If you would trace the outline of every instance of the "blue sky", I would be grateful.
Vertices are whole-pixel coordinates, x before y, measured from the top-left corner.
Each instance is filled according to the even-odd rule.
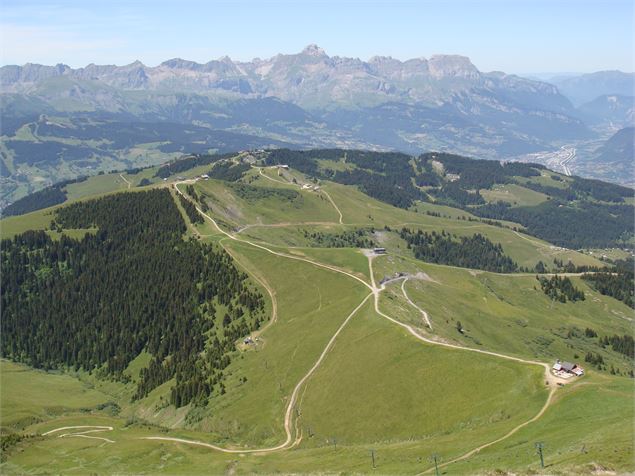
[[[225,55],[238,60],[297,52],[310,43],[318,43],[330,55],[349,56],[367,59],[374,55],[385,55],[405,59],[441,53],[466,55],[482,71],[498,70],[517,73],[560,72],[587,72],[608,69],[633,71],[634,15],[633,0],[518,0],[358,1],[354,0],[294,1],[229,1],[159,0],[61,1],[0,0],[1,64],[22,64],[29,62],[48,64],[65,63],[77,68],[92,62],[100,64],[126,64],[138,59],[151,67],[173,56],[203,62]]]

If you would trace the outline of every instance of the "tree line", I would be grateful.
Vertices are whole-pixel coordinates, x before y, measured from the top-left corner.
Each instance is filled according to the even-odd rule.
[[[544,169],[545,167],[539,164],[529,164],[517,162],[510,162],[503,164],[501,162],[493,160],[476,160],[469,158],[452,154],[444,153],[427,153],[419,157],[420,161],[428,163],[434,161],[441,163],[445,173],[455,174],[461,176],[457,182],[465,190],[470,190],[488,188],[495,184],[516,183],[515,176],[525,177],[540,176],[539,169]]]
[[[412,157],[404,153],[334,149],[297,151],[286,149],[279,149],[270,151],[265,161],[267,165],[287,164],[311,177],[331,180],[346,185],[356,185],[367,195],[400,208],[408,208],[417,200],[427,200],[426,195],[413,184],[412,179],[415,171],[412,162]],[[334,170],[327,167],[319,167],[318,159],[339,161],[346,156],[346,162],[354,166],[349,170]]]
[[[604,204],[589,202],[583,202],[572,204],[564,203],[558,200],[550,200],[535,206],[511,207],[509,203],[501,202],[492,203],[471,209],[475,215],[486,218],[511,221],[523,224],[527,233],[557,245],[576,249],[585,248],[595,248],[620,246],[632,233],[635,226],[635,209],[632,205]]]
[[[619,270],[608,272],[599,272],[591,274],[585,274],[581,277],[586,281],[596,290],[603,295],[610,296],[623,302],[629,307],[634,308],[634,303],[633,299],[635,286],[634,275],[633,271],[626,271]]]
[[[540,276],[536,277],[540,284],[542,291],[551,299],[563,303],[569,301],[573,302],[585,300],[584,292],[574,286],[569,277],[561,277],[556,275],[549,278]]]
[[[370,235],[374,232],[374,228],[360,228],[353,230],[347,230],[340,232],[333,233],[319,232],[310,232],[306,230],[302,230],[304,238],[310,240],[312,246],[331,248],[343,248],[347,247],[356,248],[371,248],[377,245]]]
[[[193,203],[189,200],[185,198],[180,194],[177,193],[180,202],[184,210],[190,221],[194,224],[200,224],[204,223],[204,219],[202,215],[198,211]],[[192,191],[194,194],[194,198],[198,200],[198,196],[194,193],[192,187]]]
[[[626,335],[620,336],[616,334],[612,336],[605,336],[599,340],[600,345],[605,346],[611,346],[613,350],[622,354],[626,356],[631,359],[635,359],[635,343],[634,339],[632,335]]]
[[[89,178],[86,176],[81,176],[75,179],[71,179],[62,181],[21,198],[4,208],[2,211],[2,216],[17,216],[21,215],[63,203],[67,200],[66,186],[75,183],[80,183],[85,181]]]
[[[403,227],[399,234],[407,243],[408,249],[412,250],[416,258],[424,261],[441,264],[504,273],[510,273],[518,270],[518,266],[512,259],[505,255],[500,244],[495,244],[481,234],[475,234],[469,238],[464,236],[458,237],[453,234],[447,233],[443,229],[440,234],[435,231],[428,233],[420,230],[414,231]]]
[[[208,173],[209,177],[230,182],[235,182],[241,179],[245,173],[249,171],[251,167],[248,163],[243,163],[235,164],[230,161],[224,161],[215,164]]]
[[[198,166],[209,165],[222,160],[234,157],[237,153],[228,153],[226,154],[193,154],[170,162],[160,167],[155,174],[155,177],[163,178],[167,178],[175,174],[184,172]]]

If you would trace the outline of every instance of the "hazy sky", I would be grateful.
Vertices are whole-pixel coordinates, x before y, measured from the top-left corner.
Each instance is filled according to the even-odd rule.
[[[58,1],[0,0],[0,17],[2,64],[22,64],[29,62],[48,64],[64,63],[77,68],[92,62],[100,64],[126,64],[138,59],[148,65],[155,65],[167,59],[178,57],[203,62],[225,55],[240,60],[297,52],[309,43],[317,43],[330,55],[349,56],[367,59],[377,54],[405,59],[441,53],[466,55],[483,71],[498,70],[517,73],[546,72],[586,72],[608,69],[633,71],[634,17],[633,0],[517,0],[357,1],[352,0],[322,1],[218,1],[62,0]]]

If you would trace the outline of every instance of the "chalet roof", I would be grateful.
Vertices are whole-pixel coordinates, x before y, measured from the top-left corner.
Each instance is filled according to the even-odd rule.
[[[566,371],[572,371],[576,366],[576,364],[568,362],[562,362],[562,369],[564,369]]]

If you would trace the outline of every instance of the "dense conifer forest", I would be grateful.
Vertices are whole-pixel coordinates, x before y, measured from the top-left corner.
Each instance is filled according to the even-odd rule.
[[[87,176],[82,176],[75,179],[67,180],[60,182],[26,196],[5,207],[2,211],[2,216],[16,216],[25,214],[34,211],[60,204],[65,202],[67,198],[65,187],[73,183],[79,183],[87,180]]]
[[[439,202],[447,205],[464,209],[472,205],[478,205],[485,204],[485,201],[478,191],[465,191],[457,182],[450,182],[435,190],[430,192]]]
[[[405,240],[417,259],[433,263],[478,269],[495,272],[510,273],[518,269],[517,264],[504,254],[500,244],[495,244],[481,234],[476,234],[471,237],[460,237],[443,231],[439,233],[434,231],[430,233],[419,230],[413,231],[403,227],[400,233],[400,237]]]
[[[425,200],[425,194],[412,183],[414,172],[410,156],[402,153],[383,153],[353,150],[328,149],[323,150],[294,151],[287,149],[271,150],[265,162],[268,165],[287,164],[311,177],[327,179],[346,185],[357,185],[363,192],[372,197],[401,208],[407,208],[413,204],[415,200]],[[346,155],[346,163],[353,165],[352,169],[335,171],[328,168],[322,169],[318,166],[317,159],[339,160]]]
[[[110,378],[126,380],[124,372],[130,362],[144,350],[153,356],[150,365],[141,372],[135,398],[140,398],[159,385],[174,378],[170,403],[180,406],[191,402],[202,403],[215,391],[222,391],[223,369],[228,365],[236,340],[257,328],[265,317],[263,296],[248,284],[247,276],[236,268],[231,257],[224,251],[191,239],[184,241],[185,223],[168,189],[118,194],[62,207],[55,215],[55,226],[65,228],[97,228],[97,232],[78,240],[63,235],[54,241],[43,231],[30,231],[3,241],[1,246],[2,290],[0,324],[3,338],[0,353],[4,357],[44,369],[61,368],[83,369]]]
[[[507,203],[499,202],[472,209],[473,214],[483,217],[498,220],[506,220],[520,223],[527,227],[526,232],[557,245],[576,249],[587,248],[615,247],[621,245],[626,237],[633,230],[635,209],[631,205],[603,204],[591,202],[584,202],[571,206],[556,200],[551,200],[532,207],[512,207]]]
[[[165,178],[169,177],[172,175],[184,172],[198,166],[209,165],[219,161],[225,159],[235,156],[235,153],[229,153],[225,154],[195,154],[175,160],[166,164],[159,168],[154,177]]]
[[[586,280],[592,287],[602,294],[610,296],[623,302],[630,307],[635,307],[633,299],[635,282],[633,271],[620,271],[616,272],[602,272],[582,275],[582,279]]]
[[[189,200],[185,198],[180,194],[178,194],[179,200],[184,210],[190,221],[194,224],[202,224],[204,221],[203,217],[198,211],[193,203]],[[198,199],[198,197],[192,189],[192,193],[194,194],[193,198]]]
[[[67,198],[66,194],[62,189],[62,187],[56,185],[54,186],[48,187],[20,199],[8,206],[2,212],[3,216],[13,216],[25,214],[33,211],[52,206],[65,202]]]
[[[307,239],[311,241],[312,246],[331,248],[342,248],[346,247],[359,248],[368,248],[375,247],[376,243],[370,235],[375,231],[372,229],[365,229],[361,228],[354,230],[347,230],[340,232],[334,233],[318,232],[320,231],[312,232],[303,229],[303,236]]]
[[[235,164],[228,161],[227,161],[216,164],[208,173],[209,177],[230,182],[235,182],[242,178],[245,173],[251,169],[250,165],[246,163]]]
[[[537,277],[536,279],[539,281],[542,291],[553,300],[563,303],[569,301],[573,302],[578,301],[584,301],[585,297],[584,292],[575,287],[572,282],[568,277],[561,277],[556,275],[549,278],[545,277]]]
[[[624,203],[624,198],[633,196],[633,190],[627,187],[576,177],[571,180],[567,188],[559,188],[525,181],[529,178],[540,176],[545,167],[541,165],[512,162],[503,164],[497,161],[477,160],[446,153],[427,153],[415,158],[406,154],[333,149],[297,151],[286,149],[268,151],[266,165],[287,164],[312,177],[330,180],[347,185],[356,185],[365,193],[377,199],[401,208],[409,208],[417,201],[431,201],[463,209],[483,218],[521,223],[525,228],[525,232],[558,245],[576,249],[587,247],[620,247],[635,228],[635,207]],[[504,202],[487,204],[478,191],[499,184],[515,184],[550,195],[550,200],[535,206],[513,207]],[[320,166],[318,160],[340,160],[345,157],[348,170],[333,170],[326,166]]]
[[[476,160],[456,155],[444,153],[427,153],[420,156],[419,160],[426,163],[437,162],[442,165],[444,173],[449,174],[454,174],[459,176],[457,183],[460,183],[461,187],[466,190],[475,190],[483,188],[488,188],[495,184],[514,183],[517,176],[524,177],[540,176],[539,169],[544,169],[544,166],[537,164],[529,164],[514,162],[502,164],[498,161],[488,160]]]

